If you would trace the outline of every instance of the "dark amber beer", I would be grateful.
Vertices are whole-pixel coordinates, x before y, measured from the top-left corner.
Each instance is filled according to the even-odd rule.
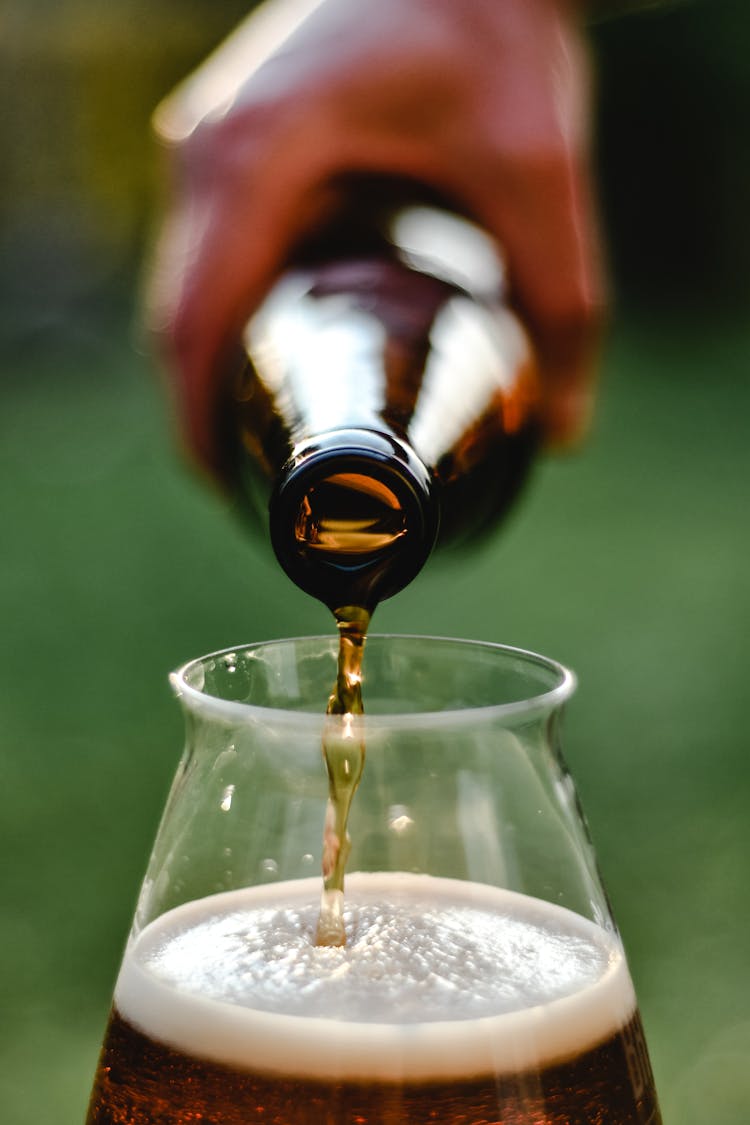
[[[402,1125],[433,1122],[455,1125],[658,1125],[660,1119],[631,982],[617,935],[565,909],[521,894],[471,883],[419,875],[357,873],[347,881],[347,948],[315,947],[319,881],[306,880],[221,894],[181,906],[157,919],[131,941],[124,960],[88,1118],[89,1125],[206,1125]]]

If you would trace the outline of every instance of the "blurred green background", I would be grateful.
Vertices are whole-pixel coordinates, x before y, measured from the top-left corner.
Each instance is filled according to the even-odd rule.
[[[193,655],[253,639],[329,629],[326,613],[293,589],[226,511],[179,463],[162,391],[134,327],[138,273],[161,189],[147,123],[151,107],[247,10],[238,0],[110,0],[16,0],[0,12],[0,500],[2,539],[0,550],[0,1118],[11,1125],[81,1124],[120,955],[156,824],[181,747],[181,720],[166,684],[166,672]],[[600,77],[598,138],[602,198],[618,301],[604,366],[598,426],[586,448],[574,458],[544,463],[505,533],[483,554],[435,566],[379,614],[379,629],[477,636],[545,651],[577,669],[581,688],[567,715],[566,744],[631,960],[669,1125],[745,1125],[750,1117],[750,908],[748,890],[750,768],[744,723],[748,697],[748,483],[750,224],[745,214],[750,190],[750,20],[744,0],[711,0],[601,24],[591,31]]]

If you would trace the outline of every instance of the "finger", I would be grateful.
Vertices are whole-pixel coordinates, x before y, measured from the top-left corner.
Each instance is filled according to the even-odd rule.
[[[493,184],[485,177],[482,190],[473,193],[473,206],[477,217],[498,240],[507,259],[511,299],[518,308],[536,344],[544,390],[543,421],[549,445],[567,445],[578,439],[587,427],[591,416],[596,365],[605,303],[599,244],[585,174],[576,161],[565,155],[525,162],[523,167],[501,168]]]
[[[216,118],[234,104],[242,87],[285,42],[322,4],[324,0],[274,0],[257,7],[213,53],[160,103],[154,114],[153,123],[156,134],[163,140],[173,144],[186,140],[201,123],[210,117]]]
[[[324,192],[308,179],[302,182],[283,154],[295,146],[265,146],[255,159],[248,152],[249,139],[245,133],[242,140],[241,175],[223,155],[237,152],[225,137],[218,145],[200,142],[200,167],[189,169],[192,182],[183,205],[167,225],[155,272],[154,318],[176,390],[188,443],[198,460],[215,475],[222,470],[222,451],[219,447],[220,408],[244,324],[288,259],[292,247],[302,232],[313,224],[324,205]],[[218,153],[212,171],[206,150]],[[309,164],[304,169],[307,178],[314,175]]]

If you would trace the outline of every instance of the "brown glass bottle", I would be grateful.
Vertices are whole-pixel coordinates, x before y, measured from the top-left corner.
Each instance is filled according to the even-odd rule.
[[[268,513],[270,538],[281,565],[297,585],[333,609],[359,605],[369,611],[413,580],[435,545],[470,539],[494,527],[514,498],[527,473],[536,445],[537,386],[531,350],[521,326],[503,301],[501,273],[488,243],[477,230],[455,217],[426,207],[395,211],[387,224],[357,231],[347,226],[346,250],[329,239],[309,248],[301,265],[283,276],[247,327],[244,341],[248,362],[236,389],[232,412],[241,439],[233,472],[244,507]]]

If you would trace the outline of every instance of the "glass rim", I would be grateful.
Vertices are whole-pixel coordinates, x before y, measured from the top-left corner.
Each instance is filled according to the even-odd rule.
[[[513,701],[433,710],[363,714],[362,720],[367,729],[410,728],[450,723],[459,725],[475,723],[478,718],[488,721],[551,713],[571,697],[577,686],[576,674],[560,662],[533,651],[489,641],[431,635],[369,633],[366,640],[419,642],[427,645],[454,645],[486,650],[542,667],[556,676],[557,680],[550,688]],[[262,640],[232,646],[189,660],[169,675],[169,682],[178,699],[194,713],[223,720],[249,721],[298,726],[324,720],[326,699],[322,697],[320,710],[284,708],[226,699],[194,687],[186,681],[192,670],[208,661],[280,644],[321,643],[332,649],[334,658],[338,635],[331,633]]]

